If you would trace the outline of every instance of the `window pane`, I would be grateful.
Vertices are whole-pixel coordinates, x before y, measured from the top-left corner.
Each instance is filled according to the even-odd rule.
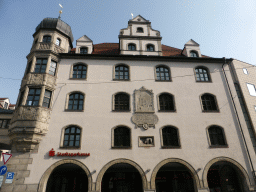
[[[65,130],[65,133],[69,133],[70,128],[69,130],[69,128]]]
[[[72,140],[74,140],[74,135],[70,135],[70,140],[74,141]]]
[[[76,147],[80,146],[79,145],[79,141],[76,141],[75,144]]]
[[[73,126],[71,129],[71,133],[75,133],[75,128]]]

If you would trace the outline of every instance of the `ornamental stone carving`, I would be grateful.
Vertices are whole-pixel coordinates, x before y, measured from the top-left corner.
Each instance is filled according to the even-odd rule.
[[[155,127],[155,125],[158,121],[158,117],[154,114],[154,105],[153,101],[154,97],[153,92],[152,90],[148,90],[144,87],[143,87],[138,90],[135,90],[134,94],[135,104],[135,113],[132,117],[132,121],[136,126],[135,128],[139,127],[143,127],[146,131],[149,127]]]

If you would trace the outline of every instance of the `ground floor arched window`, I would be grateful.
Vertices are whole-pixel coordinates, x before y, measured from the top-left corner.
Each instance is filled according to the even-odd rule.
[[[110,167],[105,173],[102,180],[101,189],[102,192],[143,192],[142,181],[141,176],[137,169],[132,166],[132,165],[125,163],[119,163]]]
[[[68,164],[63,164],[55,168],[51,174],[47,183],[46,192],[82,192],[80,191],[87,192],[88,190],[88,179],[86,174],[82,168],[77,165],[70,163],[66,163]]]
[[[188,169],[183,165],[179,163],[167,163],[159,169],[155,179],[156,188],[156,192],[194,192],[195,190],[194,185],[194,181],[192,176]]]

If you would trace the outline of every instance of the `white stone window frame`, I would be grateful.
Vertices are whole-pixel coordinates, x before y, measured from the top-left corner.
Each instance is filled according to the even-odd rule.
[[[255,85],[250,83],[246,83],[248,90],[249,94],[252,96],[256,96],[256,92]]]
[[[243,68],[243,70],[244,74],[248,75],[249,73],[247,69],[248,68]]]
[[[206,128],[207,138],[209,146],[209,148],[227,148],[229,147],[228,144],[226,135],[223,127],[222,127],[218,125],[215,124],[211,125],[207,127]],[[221,128],[224,139],[225,145],[212,145],[211,142],[209,132],[209,128],[210,128],[212,127],[217,127]]]
[[[77,149],[75,150],[80,149],[80,151],[82,147],[81,143],[82,145],[82,138],[83,128],[80,126],[76,124],[70,124],[66,126],[61,129],[61,135],[59,148],[70,149]],[[80,136],[79,147],[71,146],[72,147],[66,146],[64,146],[64,141],[65,129],[73,126],[77,126],[76,127],[80,128]]]
[[[160,82],[172,82],[172,79],[171,70],[169,66],[164,64],[159,64],[155,66],[154,69],[155,81]],[[166,67],[169,71],[169,79],[171,80],[158,80],[157,78],[157,74],[156,69],[159,67]]]
[[[213,94],[208,92],[204,92],[206,93],[202,93],[199,97],[200,102],[201,106],[201,109],[203,113],[219,113],[220,111],[216,95]],[[202,96],[206,94],[208,94],[214,97],[214,99],[216,106],[217,109],[215,110],[204,110],[203,107]]]
[[[198,51],[194,50],[190,50],[189,55],[189,57],[191,57],[191,53],[195,53],[196,55],[197,56],[193,58],[198,58],[199,56],[199,55]]]
[[[119,64],[115,64],[113,67],[113,74],[112,79],[115,81],[130,81],[131,79],[131,75],[130,66],[126,64],[122,63],[117,63]],[[116,79],[115,76],[115,68],[119,66],[121,66],[122,65],[126,67],[128,67],[128,79]]]
[[[88,75],[88,64],[82,62],[79,62],[75,63],[71,65],[69,79],[72,80],[85,80],[86,82]],[[86,78],[73,78],[73,69],[75,65],[79,65],[80,64],[85,65],[87,67],[86,70]]]
[[[180,149],[182,148],[180,135],[179,130],[176,126],[172,125],[165,125],[163,126],[159,129],[160,133],[161,148],[164,149]],[[163,134],[162,130],[167,127],[171,127],[176,129],[177,131],[178,142],[178,146],[164,146],[163,139]]]
[[[41,41],[43,43],[52,43],[53,41],[53,34],[51,34],[45,33],[47,34],[43,34]],[[51,41],[49,42],[43,42],[43,40],[45,36],[50,36],[51,37]]]
[[[158,112],[163,113],[161,112],[165,113],[169,113],[178,112],[176,111],[175,96],[173,94],[166,92],[162,92],[156,95],[157,101],[157,106]],[[160,105],[159,96],[163,94],[167,94],[172,96],[173,100],[174,110],[170,110],[162,111],[160,109]]]
[[[72,91],[68,93],[67,92],[65,106],[64,111],[69,112],[84,112],[85,106],[85,102],[86,94],[79,90],[76,90]],[[76,94],[74,93],[79,93],[83,95],[84,96],[83,101],[83,108],[82,110],[78,110],[68,109],[69,97],[71,94]]]
[[[150,43],[149,43],[147,44],[146,45],[145,52],[156,52],[156,46],[154,44]],[[153,46],[153,51],[148,51],[147,48],[149,46]]]
[[[120,125],[118,125],[112,128],[111,131],[111,148],[114,149],[119,149],[123,150],[128,149],[132,149],[132,130],[129,126],[122,124]],[[117,127],[118,128],[121,127],[125,127],[129,129],[130,131],[130,146],[128,147],[122,147],[114,146],[114,131]]]
[[[61,38],[57,37],[56,40],[55,45],[60,46],[61,46],[62,41]],[[56,43],[59,41],[59,44]]]
[[[209,68],[201,65],[197,66],[194,68],[194,75],[196,83],[212,83],[212,80]],[[205,69],[207,72],[208,77],[208,81],[198,81],[196,76],[197,72],[196,74],[196,69],[199,69],[197,68]]]
[[[79,54],[83,54],[85,53],[80,53],[81,49],[86,48],[87,49],[87,53],[85,55],[89,53],[89,47],[85,46],[81,46],[81,48],[80,46],[78,52]]]
[[[129,93],[122,91],[121,92],[117,92],[112,95],[112,111],[115,112],[131,112],[131,95]],[[125,94],[129,96],[129,110],[117,111],[115,109],[115,96],[118,94]]]

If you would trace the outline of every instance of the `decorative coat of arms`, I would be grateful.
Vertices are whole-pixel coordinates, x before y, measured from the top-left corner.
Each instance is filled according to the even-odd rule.
[[[132,122],[136,125],[136,129],[138,127],[142,127],[146,130],[150,127],[155,127],[155,125],[158,121],[158,117],[154,114],[154,105],[153,101],[154,97],[153,92],[152,90],[148,90],[144,87],[143,87],[138,90],[135,90],[134,96],[135,102],[135,113],[132,117]]]

